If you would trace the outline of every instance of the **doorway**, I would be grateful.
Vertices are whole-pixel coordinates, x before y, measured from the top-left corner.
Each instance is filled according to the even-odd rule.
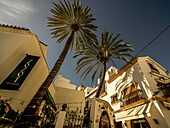
[[[107,112],[105,111],[103,111],[100,118],[99,128],[111,128],[111,126],[109,116]]]

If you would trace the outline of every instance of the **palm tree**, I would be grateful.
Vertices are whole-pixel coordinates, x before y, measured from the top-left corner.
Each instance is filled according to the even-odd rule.
[[[115,63],[115,59],[120,59],[125,61],[128,62],[128,57],[133,57],[128,53],[134,50],[132,48],[130,43],[123,42],[123,39],[117,40],[120,35],[121,34],[117,34],[114,38],[113,35],[108,33],[110,32],[104,31],[101,36],[102,38],[101,44],[99,41],[94,41],[96,42],[92,44],[88,44],[84,45],[84,49],[81,50],[76,53],[74,57],[82,56],[77,62],[77,66],[75,70],[78,73],[84,68],[87,70],[83,71],[81,76],[84,80],[88,74],[92,71],[91,83],[93,82],[95,77],[98,72],[100,73],[100,81],[97,92],[95,96],[97,98],[99,97],[102,87],[105,82],[105,75],[107,68],[108,65],[111,61],[114,65]]]
[[[30,123],[31,121],[32,116],[35,112],[35,108],[34,110],[32,106],[36,106],[34,108],[38,107],[42,101],[42,100],[45,95],[48,88],[52,82],[59,71],[62,64],[69,50],[73,48],[75,41],[76,49],[77,50],[79,50],[82,45],[86,42],[90,43],[91,42],[96,38],[96,35],[91,31],[95,31],[97,27],[96,26],[92,24],[95,20],[96,19],[92,18],[92,14],[89,14],[90,9],[87,5],[87,7],[83,7],[81,3],[81,2],[74,0],[74,4],[70,4],[68,1],[64,0],[63,2],[59,1],[59,3],[53,3],[54,5],[54,9],[51,9],[52,15],[53,13],[52,17],[48,17],[48,27],[51,27],[51,32],[52,38],[58,38],[56,42],[60,43],[66,39],[68,36],[68,38],[62,52],[61,53],[59,57],[51,71],[31,101],[26,108],[23,113],[23,118],[22,116],[21,122],[25,122],[26,121]]]

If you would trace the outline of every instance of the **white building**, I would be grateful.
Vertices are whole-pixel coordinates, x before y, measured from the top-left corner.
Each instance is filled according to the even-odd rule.
[[[85,98],[85,94],[83,89],[76,90],[76,85],[71,84],[69,79],[65,78],[60,75],[58,75],[56,79],[55,85],[56,85],[55,101],[57,109],[56,122],[56,128],[61,128],[64,126],[71,127],[75,126],[77,127],[82,126],[84,117]],[[66,105],[64,111],[63,109],[63,105]]]
[[[21,113],[25,108],[31,100],[38,90],[46,78],[49,72],[48,67],[46,62],[47,46],[38,39],[37,36],[30,32],[29,30],[30,29],[13,26],[4,25],[0,24],[0,64],[0,103],[3,105],[7,105],[9,104],[12,109],[16,112]],[[2,117],[7,118],[7,115],[10,115],[9,109],[9,105],[5,112],[5,115],[3,115],[3,109],[0,109],[0,120],[1,118]],[[53,97],[54,97],[55,91],[54,85],[52,83],[49,89],[49,93],[47,93]],[[16,120],[11,116],[9,117],[13,120]]]
[[[126,124],[128,128],[169,128],[170,126],[170,79],[166,73],[166,69],[149,57],[145,56],[146,57],[138,57],[134,59],[128,64],[124,67],[118,72],[113,66],[107,71],[105,80],[107,81],[105,85],[104,90],[101,94],[100,99],[108,102],[112,107],[114,111],[115,119],[115,128],[121,128],[122,125]],[[88,93],[92,98],[95,94],[97,88]],[[161,91],[158,89],[161,88]]]

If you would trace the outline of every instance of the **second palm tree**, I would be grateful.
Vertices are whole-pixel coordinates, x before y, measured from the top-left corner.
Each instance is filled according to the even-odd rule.
[[[105,81],[105,75],[107,68],[108,63],[111,62],[114,64],[115,64],[115,59],[119,59],[123,60],[127,62],[129,61],[128,58],[133,56],[128,52],[134,51],[133,50],[132,45],[129,43],[123,42],[123,40],[117,38],[121,35],[119,34],[117,34],[114,38],[113,35],[108,33],[110,32],[104,31],[101,36],[102,38],[101,42],[97,41],[92,44],[86,44],[84,45],[84,49],[82,49],[76,53],[77,54],[73,57],[82,57],[78,60],[77,65],[76,72],[79,73],[85,67],[86,70],[82,73],[81,78],[82,76],[84,80],[88,74],[93,71],[91,78],[91,83],[93,82],[95,77],[98,72],[100,73],[100,82],[98,86],[98,89],[95,96],[97,99],[100,95],[101,90],[104,85]]]

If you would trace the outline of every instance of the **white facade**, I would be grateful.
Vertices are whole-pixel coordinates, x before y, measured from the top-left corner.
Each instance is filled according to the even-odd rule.
[[[103,97],[102,99],[109,101],[112,105],[113,104],[113,109],[115,110],[116,120],[117,121],[127,121],[134,119],[140,119],[145,117],[149,123],[151,127],[158,127],[162,128],[162,127],[166,128],[170,127],[170,125],[168,125],[169,121],[166,120],[169,118],[170,112],[164,105],[162,105],[161,101],[154,99],[154,93],[158,90],[157,81],[160,77],[165,77],[165,79],[167,78],[166,71],[163,67],[150,58],[148,57],[139,57],[132,61],[132,64],[129,64],[116,75],[111,78],[110,79],[107,84],[107,96]],[[121,106],[121,102],[113,103],[111,103],[110,97],[115,96],[113,95],[117,94],[117,98],[121,100],[122,96],[122,91],[133,84],[133,82],[137,83],[138,85],[137,89],[142,91],[142,96],[145,98],[132,103],[130,103],[122,108]],[[151,68],[148,63],[151,63],[157,70],[158,71],[153,71],[155,70]],[[131,110],[132,112],[136,112],[137,113],[126,115],[125,113],[129,111]],[[161,97],[161,93],[156,95],[157,97]],[[157,120],[159,124],[156,124],[154,120]],[[145,107],[145,111],[141,109]],[[133,111],[131,108],[134,108]],[[122,113],[123,115],[120,114]]]
[[[55,97],[54,99],[56,103],[56,105],[59,111],[62,109],[62,105],[65,104],[67,104],[67,107],[70,107],[68,108],[67,109],[75,111],[78,109],[79,111],[83,108],[82,112],[84,109],[85,99],[85,95],[84,91],[80,91],[76,90],[76,85],[71,84],[69,79],[65,78],[60,75],[58,75],[55,83],[56,87],[55,87],[56,89],[55,93]]]
[[[91,87],[86,87],[85,91],[84,89],[85,95],[85,97],[93,90],[95,89]]]
[[[108,102],[112,107],[114,111],[115,117],[115,122],[126,123],[129,128],[137,126],[142,128],[142,125],[144,125],[148,122],[151,128],[169,128],[170,116],[170,109],[169,111],[170,103],[170,98],[165,96],[161,90],[158,94],[158,83],[169,84],[170,82],[168,77],[166,73],[166,69],[150,58],[151,57],[145,56],[147,57],[139,57],[134,59],[128,64],[118,72],[113,66],[106,73],[105,81],[106,80],[105,88],[105,92],[100,96],[101,99]],[[96,88],[89,93],[89,97],[95,96]],[[120,127],[120,125],[116,127]]]
[[[57,109],[56,122],[56,126],[54,127],[59,128],[65,126],[66,126],[70,127],[74,125],[79,126],[81,126],[83,122],[84,113],[85,101],[85,93],[82,89],[82,91],[76,90],[76,85],[71,84],[69,79],[67,79],[63,77],[60,75],[58,75],[55,84],[56,82],[55,86],[56,84],[55,98],[54,98],[56,105]],[[63,108],[62,108],[65,103],[66,105],[65,112],[63,112]]]
[[[70,83],[70,80],[66,78],[62,77],[62,75],[58,74],[56,79],[55,86],[65,88],[71,89],[75,90],[76,89],[76,85]]]
[[[93,98],[92,97],[91,102],[90,118],[92,122],[91,123],[91,128],[113,128],[115,127],[114,120],[114,112],[112,108],[108,102],[97,98]]]
[[[47,46],[38,40],[37,36],[31,33],[28,29],[24,28],[16,27],[17,26],[0,25],[0,40],[1,38],[0,47],[0,72],[1,70],[0,77],[0,86],[2,86],[3,81],[9,76],[24,58],[28,55],[39,57],[38,61],[36,63],[24,80],[22,84],[18,90],[2,89],[0,89],[0,99],[3,100],[8,101],[8,102],[12,108],[16,111],[22,112],[27,105],[31,100],[39,88],[46,78],[49,72],[48,67],[46,61]],[[29,65],[29,63],[26,63],[21,71],[16,72],[16,77],[20,78],[20,77],[24,76],[24,69],[26,69]],[[54,84],[49,87],[50,94],[51,92],[52,97],[54,97],[54,91],[55,93]]]

